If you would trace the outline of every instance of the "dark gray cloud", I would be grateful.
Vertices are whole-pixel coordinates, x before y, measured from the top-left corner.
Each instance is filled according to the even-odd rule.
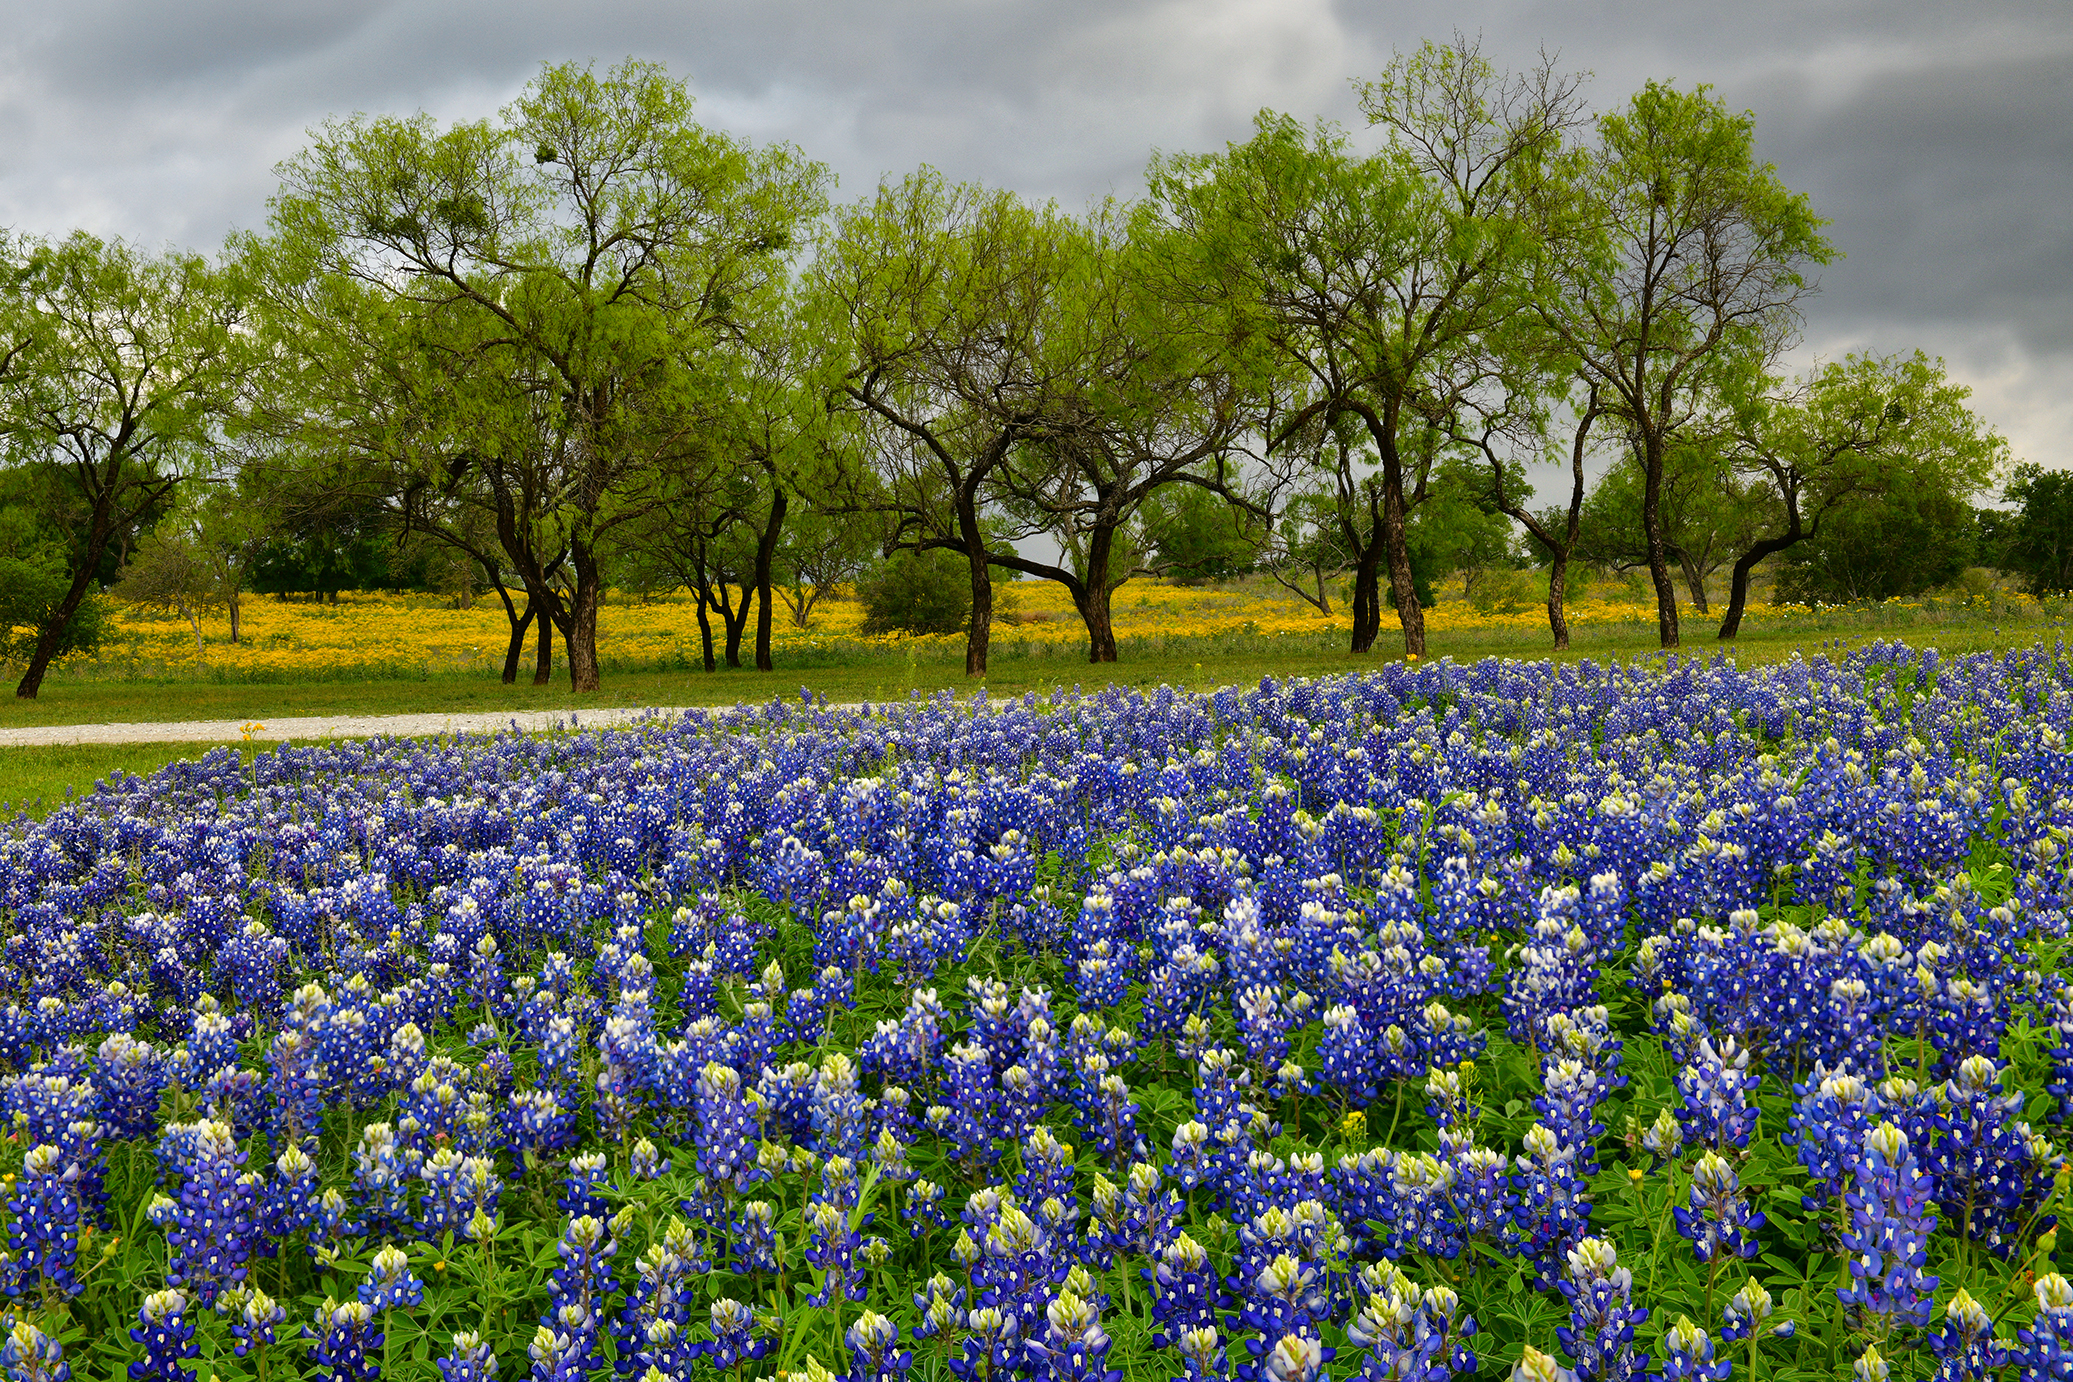
[[[1856,3],[1438,0],[891,0],[867,6],[798,0],[601,0],[582,6],[514,0],[438,4],[100,0],[58,6],[12,2],[0,15],[0,224],[53,233],[78,225],[141,239],[211,247],[232,227],[261,224],[275,162],[298,149],[309,126],[349,112],[428,110],[448,119],[486,115],[509,99],[543,60],[654,58],[693,80],[705,118],[756,139],[790,139],[834,168],[848,197],[922,163],[1077,205],[1096,195],[1134,192],[1149,150],[1203,148],[1242,136],[1259,106],[1353,120],[1348,78],[1373,73],[1392,50],[1463,27],[1501,62],[1524,64],[1542,47],[1595,74],[1589,94],[1609,106],[1649,77],[1714,84],[1729,102],[1755,110],[1763,153],[1828,216],[1843,258],[1824,272],[1804,355],[1920,347],[1945,356],[2024,457],[2073,465],[2073,8],[2058,0],[1992,0],[1963,7]]]

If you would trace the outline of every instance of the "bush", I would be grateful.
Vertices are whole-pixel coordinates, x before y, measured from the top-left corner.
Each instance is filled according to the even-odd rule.
[[[1817,534],[1786,551],[1774,590],[1774,603],[1842,604],[1910,597],[1952,582],[1971,564],[1976,551],[1977,520],[1973,510],[1961,498],[1933,491],[1900,490],[1826,515]]]
[[[897,632],[916,634],[948,634],[964,630],[970,613],[970,578],[967,560],[958,553],[938,549],[921,552],[901,552],[880,563],[858,581],[858,593],[866,608],[860,631],[870,635]]]

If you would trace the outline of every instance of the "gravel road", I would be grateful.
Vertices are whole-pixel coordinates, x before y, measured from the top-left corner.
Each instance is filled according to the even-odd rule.
[[[682,715],[684,707],[646,707],[613,709],[447,714],[432,713],[373,716],[313,716],[266,719],[249,736],[256,741],[311,741],[321,739],[492,733],[514,729],[536,731],[563,728],[606,728],[622,726],[645,717]],[[237,743],[245,738],[243,721],[178,721],[0,728],[0,748],[86,744],[166,742]]]

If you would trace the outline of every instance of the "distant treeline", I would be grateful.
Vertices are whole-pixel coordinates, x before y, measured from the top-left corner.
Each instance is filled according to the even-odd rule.
[[[102,593],[189,613],[252,593],[408,587],[497,596],[509,616],[508,681],[535,635],[540,680],[559,648],[578,690],[597,686],[596,614],[605,587],[694,592],[706,661],[769,665],[772,623],[855,581],[877,626],[963,628],[968,672],[986,671],[997,575],[1058,581],[1084,619],[1092,661],[1113,660],[1112,592],[1142,573],[1201,579],[1264,571],[1324,610],[1349,601],[1354,651],[1372,648],[1390,609],[1415,654],[1439,576],[1532,567],[1559,648],[1572,569],[1647,571],[1665,647],[1681,641],[1681,603],[1709,613],[1708,578],[1726,576],[1718,637],[1734,638],[1760,565],[1776,598],[1828,602],[1919,591],[1985,560],[2052,591],[2073,580],[2073,501],[2061,476],[2018,467],[1931,355],[1855,356],[1786,374],[1816,270],[1834,255],[1816,210],[1754,155],[1754,118],[1697,89],[1651,83],[1620,106],[1592,112],[1576,78],[1548,66],[1507,74],[1459,39],[1400,56],[1361,89],[1361,134],[1264,111],[1244,143],[1152,159],[1144,197],[1071,211],[921,170],[838,207],[826,169],[788,145],[757,146],[694,122],[689,91],[657,65],[549,66],[496,118],[444,126],[426,115],[333,120],[283,166],[268,223],[209,258],[75,236],[0,243],[0,650],[25,668],[17,694],[34,695],[54,656],[98,638]],[[1534,462],[1566,477],[1545,494],[1524,482]],[[2014,509],[1979,510],[1997,486]]]

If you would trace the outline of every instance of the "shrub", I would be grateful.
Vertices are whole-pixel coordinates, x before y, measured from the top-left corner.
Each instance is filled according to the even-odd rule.
[[[858,582],[858,593],[866,608],[860,628],[866,634],[881,634],[895,631],[916,634],[956,633],[965,627],[970,613],[970,579],[966,560],[959,554],[938,549],[921,552],[901,552],[881,562]]]

